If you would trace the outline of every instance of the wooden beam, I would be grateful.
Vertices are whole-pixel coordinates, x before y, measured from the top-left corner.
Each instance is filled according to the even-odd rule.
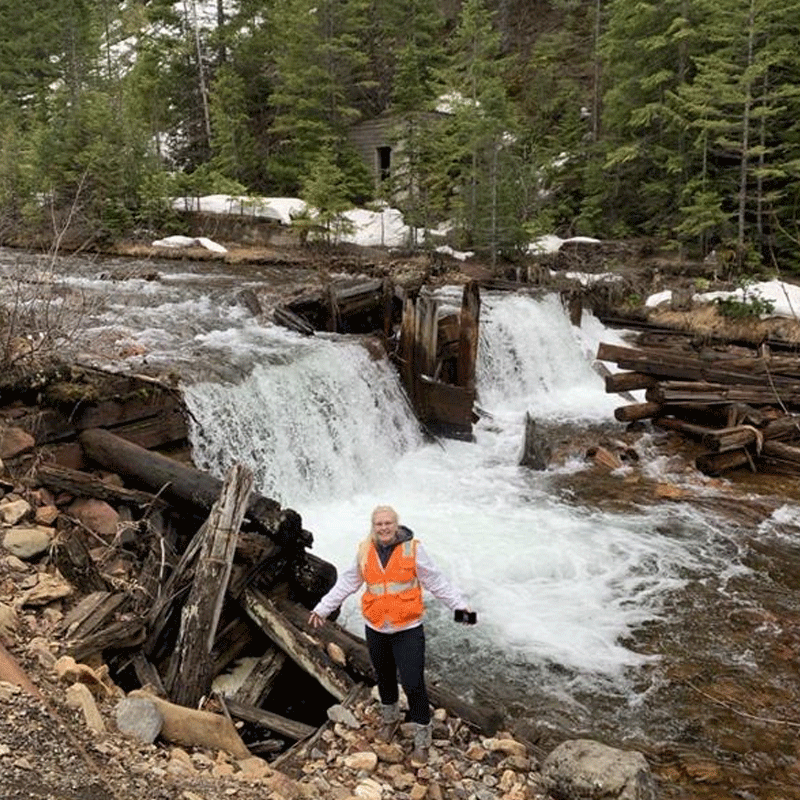
[[[201,544],[191,590],[182,611],[180,629],[175,651],[165,683],[176,704],[194,707],[202,696],[207,693],[213,670],[211,655],[231,568],[240,526],[244,517],[253,484],[253,473],[246,467],[238,462],[229,470],[218,501],[212,508]]]

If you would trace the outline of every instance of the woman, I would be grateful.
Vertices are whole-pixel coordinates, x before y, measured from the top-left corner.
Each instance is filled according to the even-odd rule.
[[[355,561],[310,613],[309,622],[314,628],[323,625],[326,618],[366,582],[361,604],[365,622],[365,635],[371,661],[376,672],[383,723],[376,737],[380,741],[390,741],[400,723],[398,673],[409,704],[409,720],[415,724],[414,746],[411,756],[412,766],[422,766],[427,763],[431,738],[430,707],[424,679],[425,651],[423,589],[427,589],[454,611],[468,609],[464,597],[439,570],[409,528],[400,525],[397,513],[390,506],[377,506],[372,513],[370,536],[360,543]]]

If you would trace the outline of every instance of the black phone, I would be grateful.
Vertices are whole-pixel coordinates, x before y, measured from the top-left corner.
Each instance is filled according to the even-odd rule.
[[[476,624],[477,620],[477,613],[473,611],[468,611],[461,609],[454,610],[454,621],[460,623],[472,625]]]

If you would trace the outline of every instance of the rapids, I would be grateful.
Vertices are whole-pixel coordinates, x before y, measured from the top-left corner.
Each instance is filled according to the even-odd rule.
[[[613,409],[623,401],[607,395],[591,364],[599,342],[622,340],[587,313],[579,329],[571,325],[557,298],[485,293],[482,298],[478,380],[480,415],[473,443],[426,439],[414,420],[393,369],[352,338],[325,334],[305,339],[253,317],[236,298],[243,289],[255,290],[264,305],[308,276],[270,267],[235,268],[224,264],[64,258],[48,264],[10,251],[0,251],[6,305],[21,273],[38,291],[29,308],[80,317],[62,347],[79,358],[134,371],[170,371],[178,375],[192,418],[191,443],[195,464],[221,477],[235,460],[252,466],[259,491],[300,512],[319,556],[342,567],[349,563],[375,504],[391,503],[453,580],[465,590],[480,621],[475,628],[456,627],[434,600],[429,605],[429,678],[443,677],[467,698],[501,707],[547,749],[564,737],[582,735],[644,750],[665,778],[692,787],[694,797],[800,797],[796,784],[797,662],[800,628],[797,507],[791,502],[749,525],[731,521],[718,497],[721,484],[688,475],[660,452],[658,432],[644,433],[637,443],[643,471],[652,482],[691,482],[694,501],[604,503],[609,485],[625,488],[630,466],[602,480],[589,470],[579,449],[544,473],[517,467],[526,410],[547,430],[614,432]],[[360,633],[356,598],[349,599],[340,621]],[[457,300],[458,289],[443,290],[443,301]]]

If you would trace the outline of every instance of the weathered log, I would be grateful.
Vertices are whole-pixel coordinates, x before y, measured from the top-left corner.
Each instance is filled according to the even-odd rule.
[[[695,464],[698,470],[707,475],[712,476],[716,476],[739,467],[752,464],[752,458],[745,448],[742,449],[720,452],[702,454],[696,457]]]
[[[228,710],[232,716],[242,720],[260,725],[293,740],[301,740],[311,736],[317,728],[287,718],[271,712],[227,698],[225,702]]]
[[[725,362],[704,360],[687,354],[653,349],[641,350],[603,343],[598,346],[597,360],[615,362],[620,368],[666,379],[705,381],[732,384],[746,384],[759,385],[764,383],[764,375],[743,369],[729,368]],[[794,383],[793,379],[775,375],[773,379],[776,386],[783,387]]]
[[[232,723],[223,714],[216,714],[201,710],[191,709],[171,703],[144,689],[130,691],[129,697],[143,698],[152,702],[163,716],[164,722],[160,735],[167,741],[182,745],[224,750],[237,758],[247,758],[250,753]]]
[[[656,417],[663,414],[663,404],[655,402],[648,402],[644,403],[635,403],[619,407],[615,409],[614,414],[615,419],[621,422],[627,422]]]
[[[714,429],[671,417],[656,417],[653,422],[654,425],[661,428],[678,432],[697,439],[701,439],[705,436],[713,432]]]
[[[469,281],[463,289],[461,310],[457,376],[456,383],[460,386],[474,391],[479,335],[480,298],[478,285],[475,281]]]
[[[701,381],[688,382],[684,381],[666,381],[646,390],[647,401],[666,403],[700,402],[710,404],[744,403],[758,405],[781,405],[793,407],[800,405],[800,385],[795,384],[778,386],[747,386],[739,384],[726,384]]]
[[[149,451],[102,429],[91,429],[81,433],[79,441],[89,457],[100,465],[158,493],[166,500],[208,511],[221,493],[222,481],[206,473],[157,453]],[[253,492],[247,510],[247,518],[282,546],[297,548],[311,546],[311,535],[301,529],[299,514],[282,509],[278,503]]]
[[[762,451],[763,454],[784,461],[800,464],[800,447],[794,446],[781,442],[773,440],[768,440],[763,442]]]
[[[759,440],[780,439],[796,436],[800,436],[800,417],[793,415],[786,415],[775,420],[760,428],[750,425],[740,425],[713,431],[704,437],[703,444],[712,451],[721,452],[747,446],[758,442]]]
[[[278,305],[273,312],[273,319],[277,324],[295,331],[305,336],[311,336],[315,334],[314,327],[300,315],[283,306]]]
[[[42,464],[37,467],[36,478],[38,483],[56,492],[67,492],[79,497],[90,497],[106,501],[116,505],[120,503],[136,507],[144,507],[151,506],[164,507],[165,503],[150,493],[122,488],[101,480],[84,472],[50,464]]]
[[[179,705],[194,706],[207,691],[212,675],[211,654],[229,578],[239,530],[246,510],[253,482],[252,472],[242,464],[237,463],[230,469],[219,498],[211,510],[198,557],[192,588],[181,613],[181,623],[175,654],[167,674],[166,685],[171,696]]]
[[[658,383],[658,378],[651,375],[635,372],[620,372],[618,373],[608,373],[605,377],[605,389],[606,393],[619,393],[648,388]]]
[[[250,587],[244,591],[242,602],[248,614],[264,631],[294,662],[315,679],[327,691],[338,700],[342,700],[352,688],[354,682],[347,672],[314,646],[314,641],[279,613],[270,599],[254,588]]]

